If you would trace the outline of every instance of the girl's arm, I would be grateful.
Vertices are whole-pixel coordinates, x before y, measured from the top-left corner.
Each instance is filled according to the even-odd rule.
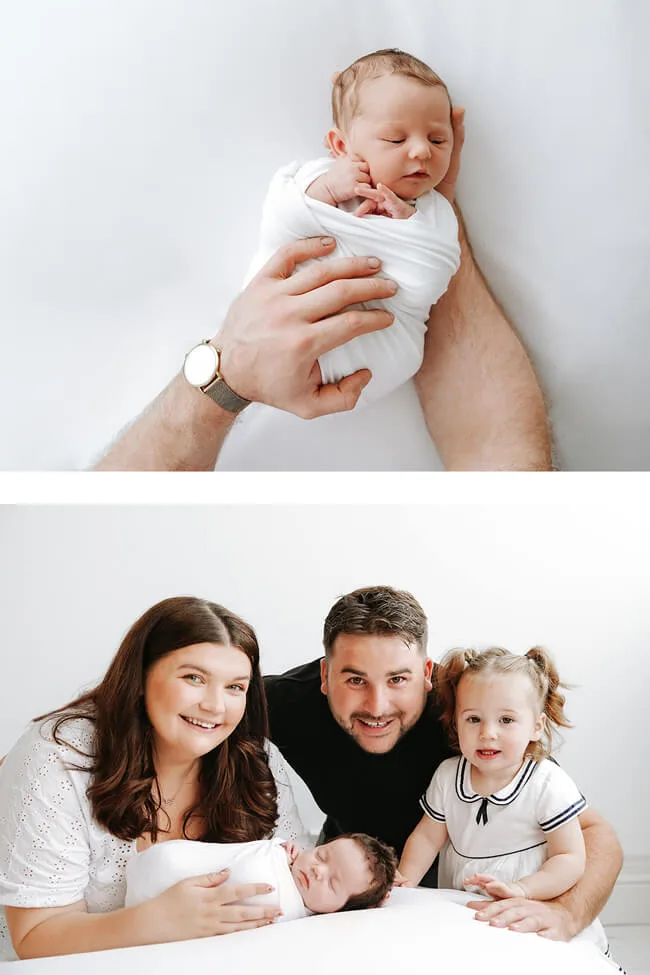
[[[548,857],[540,870],[513,883],[504,883],[489,875],[479,874],[466,878],[464,883],[482,887],[491,896],[499,898],[523,897],[538,901],[551,900],[571,888],[584,873],[586,861],[586,850],[579,821],[577,818],[547,835]]]
[[[417,885],[433,862],[448,836],[446,824],[435,820],[425,814],[406,842],[398,867],[399,874],[415,887]]]

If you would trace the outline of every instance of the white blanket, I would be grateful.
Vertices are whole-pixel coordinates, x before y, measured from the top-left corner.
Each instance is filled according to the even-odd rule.
[[[346,975],[353,972],[415,973],[429,970],[450,975],[611,975],[617,970],[592,944],[576,940],[570,943],[551,941],[532,934],[520,934],[479,923],[468,909],[450,899],[456,892],[401,888],[394,891],[386,908],[311,916],[299,924],[277,924],[212,938],[25,961],[20,964],[22,972],[42,975],[116,975],[136,975],[155,971],[157,975],[176,975],[180,972],[233,973],[253,975],[268,971],[292,975]]]
[[[382,259],[382,275],[398,282],[399,289],[395,297],[352,307],[385,308],[394,314],[395,322],[387,329],[357,337],[341,347],[323,355],[318,359],[324,383],[335,382],[361,368],[370,368],[373,377],[362,393],[359,404],[375,402],[399,387],[416,373],[422,361],[427,319],[431,307],[445,291],[460,262],[457,221],[451,205],[442,195],[433,190],[416,200],[416,212],[411,218],[399,220],[372,214],[361,218],[346,210],[327,205],[306,195],[305,190],[319,176],[326,172],[333,162],[332,158],[321,158],[302,165],[294,162],[280,169],[271,181],[263,209],[259,247],[246,277],[246,284],[281,245],[307,236],[329,235],[335,238],[338,245],[334,256],[373,255]]]
[[[291,873],[281,838],[272,839],[237,843],[207,843],[181,839],[159,843],[137,854],[127,864],[127,888],[125,907],[134,906],[155,897],[182,880],[227,868],[231,871],[227,882],[233,884],[266,883],[275,888],[273,892],[249,897],[244,903],[278,905],[283,912],[280,920],[286,921],[308,916],[312,913],[305,907]]]

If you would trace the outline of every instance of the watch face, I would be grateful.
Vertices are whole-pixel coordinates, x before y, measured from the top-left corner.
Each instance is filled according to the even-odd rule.
[[[216,377],[218,366],[218,357],[217,350],[210,344],[203,343],[190,350],[185,359],[183,370],[186,379],[191,385],[201,387],[211,382]]]

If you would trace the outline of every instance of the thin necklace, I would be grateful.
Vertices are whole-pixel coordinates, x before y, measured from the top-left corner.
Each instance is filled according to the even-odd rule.
[[[162,793],[158,780],[156,778],[156,783],[160,798],[163,804],[167,806],[173,804],[185,785],[187,785],[191,780],[191,776],[189,778],[183,781],[180,786],[176,791],[174,795],[170,797],[165,797]]]

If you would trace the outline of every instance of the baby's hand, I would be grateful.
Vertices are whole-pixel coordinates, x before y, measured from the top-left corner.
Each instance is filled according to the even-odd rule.
[[[291,866],[294,862],[301,851],[300,847],[293,843],[288,841],[281,844],[285,850],[287,857],[288,864]]]
[[[481,888],[483,890],[493,898],[527,897],[528,896],[523,886],[517,882],[507,883],[501,881],[490,875],[480,874],[476,874],[463,880],[463,884]]]
[[[355,212],[355,216],[364,216],[370,213],[387,216],[396,219],[407,219],[416,213],[416,207],[402,200],[385,185],[378,182],[376,189],[359,183],[356,187],[354,195],[367,197]]]
[[[336,204],[344,202],[358,196],[357,187],[371,183],[368,163],[354,155],[350,157],[337,157],[324,177],[327,187]]]

